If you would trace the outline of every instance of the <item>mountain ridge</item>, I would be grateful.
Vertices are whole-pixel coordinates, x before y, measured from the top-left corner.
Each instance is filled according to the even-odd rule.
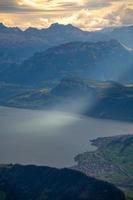
[[[68,78],[64,78],[61,82],[56,84],[51,89],[45,88],[38,88],[32,89],[28,91],[21,93],[17,90],[15,90],[16,95],[12,95],[12,99],[9,94],[9,97],[1,102],[0,101],[1,105],[11,106],[20,108],[41,109],[55,109],[64,110],[68,112],[75,112],[86,116],[90,116],[95,118],[108,119],[133,122],[133,108],[132,110],[133,104],[133,85],[123,85],[119,83],[111,81],[95,81],[74,77]],[[1,94],[4,89],[5,93],[5,89],[4,86],[1,90]]]
[[[13,61],[16,61],[16,59],[20,61],[27,58],[35,53],[35,52],[42,51],[49,48],[49,47],[54,46],[73,41],[100,41],[100,40],[104,41],[112,39],[117,39],[119,40],[118,36],[120,35],[119,33],[113,34],[113,38],[110,34],[112,33],[107,34],[107,32],[105,35],[104,31],[84,31],[70,24],[66,25],[60,24],[57,23],[53,24],[47,28],[38,29],[33,27],[30,27],[25,30],[21,30],[20,28],[16,27],[8,27],[1,23],[0,26],[0,49],[6,46],[8,51],[3,51],[8,55],[13,54],[14,57],[16,52],[17,54],[17,58]],[[121,42],[130,47],[132,46],[133,48],[132,41],[132,34],[127,36],[129,37],[127,39],[126,34],[127,33],[122,33],[123,36],[121,38],[120,42]],[[124,30],[120,30],[120,32],[123,31]],[[62,33],[63,35],[65,37],[62,37]],[[22,51],[26,51],[27,52],[22,52]]]
[[[5,198],[1,199],[2,200],[30,200],[69,200],[85,200],[83,199],[90,200],[125,200],[125,196],[121,191],[111,184],[101,181],[95,179],[87,176],[79,172],[69,169],[59,169],[47,167],[30,165],[26,166],[18,165],[4,165],[0,167],[0,190]]]
[[[118,81],[125,72],[126,71],[130,71],[131,65],[133,61],[133,57],[132,53],[122,46],[118,41],[114,40],[109,41],[89,42],[73,42],[62,44],[58,46],[50,48],[42,52],[34,54],[33,56],[26,60],[21,64],[15,67],[11,67],[4,71],[1,75],[1,81],[5,81],[24,84],[41,84],[41,82],[48,80],[60,80],[66,76],[75,75],[83,77],[81,78],[86,78],[98,80],[111,80]]]

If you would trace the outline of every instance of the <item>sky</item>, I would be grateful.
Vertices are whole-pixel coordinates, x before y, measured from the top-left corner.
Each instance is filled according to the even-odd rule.
[[[30,27],[45,28],[56,22],[63,24],[71,24],[80,28],[84,30],[98,30],[102,28],[118,26],[127,25],[133,24],[133,0],[0,0],[0,22],[4,23],[5,25],[13,27],[19,27],[23,29]]]

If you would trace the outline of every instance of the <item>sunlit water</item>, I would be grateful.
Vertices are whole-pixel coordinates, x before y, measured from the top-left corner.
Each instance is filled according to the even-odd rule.
[[[0,107],[0,163],[15,163],[30,164],[45,165],[57,167],[63,167],[72,166],[74,163],[74,156],[80,153],[88,150],[92,150],[89,140],[99,137],[106,136],[110,136],[122,134],[128,134],[133,133],[133,124],[129,123],[111,121],[95,119],[89,118],[67,113],[54,111],[41,111],[18,109],[12,108]]]

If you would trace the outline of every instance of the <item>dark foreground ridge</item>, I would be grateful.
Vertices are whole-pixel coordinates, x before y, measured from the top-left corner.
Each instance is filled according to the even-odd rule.
[[[109,183],[94,179],[95,178],[88,177],[80,172],[68,169],[64,169],[58,170],[60,169],[46,167],[36,166],[30,166],[12,165],[0,166],[0,200],[125,200],[125,197],[123,193],[113,185],[109,184]]]

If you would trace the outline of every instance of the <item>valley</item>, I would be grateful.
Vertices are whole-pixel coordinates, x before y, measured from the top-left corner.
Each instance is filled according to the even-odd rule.
[[[7,27],[2,23],[0,23],[0,200],[113,200],[133,200],[133,92],[133,79],[132,75],[133,69],[133,26],[123,26],[111,28],[110,27],[95,31],[84,31],[70,24],[65,25],[56,23],[52,24],[47,28],[38,29],[30,27],[25,30],[15,27],[13,28]]]

